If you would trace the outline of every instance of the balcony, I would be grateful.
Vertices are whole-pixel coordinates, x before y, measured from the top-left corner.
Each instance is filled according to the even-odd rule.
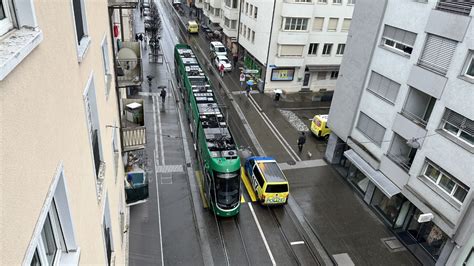
[[[117,76],[118,86],[119,88],[122,87],[139,86],[143,80],[142,71],[142,63],[140,49],[140,43],[136,42],[127,42],[125,41],[117,54],[116,64],[117,68],[115,72]]]
[[[437,99],[431,96],[411,87],[410,86],[410,91],[404,106],[401,112],[401,114],[416,124],[424,128],[425,128],[429,119],[435,103]]]
[[[142,99],[122,99],[124,108],[124,116],[122,116],[122,134],[123,150],[124,152],[141,149],[145,148],[146,142],[146,128],[144,125],[144,109],[143,105],[144,103]]]
[[[395,163],[408,172],[412,164],[416,154],[417,150],[416,146],[411,142],[409,146],[409,141],[405,139],[399,135],[395,133],[391,146],[388,152],[387,157],[391,159]]]
[[[466,1],[446,0],[440,0],[437,4],[436,9],[452,13],[454,13],[462,15],[469,16],[473,5],[474,5],[474,2],[470,1]]]
[[[138,0],[109,0],[108,2],[108,6],[112,8],[136,8],[138,5]]]

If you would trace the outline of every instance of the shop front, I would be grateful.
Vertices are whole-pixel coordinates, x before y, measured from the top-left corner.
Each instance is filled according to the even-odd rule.
[[[345,170],[345,177],[348,182],[391,230],[405,246],[409,250],[418,258],[423,265],[434,265],[439,257],[444,246],[449,238],[433,221],[420,222],[419,218],[423,213],[412,203],[408,199],[404,197],[399,188],[380,172],[374,169],[352,150],[346,150],[340,164]]]

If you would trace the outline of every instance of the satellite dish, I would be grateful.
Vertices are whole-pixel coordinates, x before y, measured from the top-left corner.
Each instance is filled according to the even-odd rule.
[[[117,54],[119,64],[123,71],[125,75],[127,75],[131,74],[133,70],[137,67],[138,63],[138,58],[136,54],[132,49],[125,47],[119,50],[118,55]]]

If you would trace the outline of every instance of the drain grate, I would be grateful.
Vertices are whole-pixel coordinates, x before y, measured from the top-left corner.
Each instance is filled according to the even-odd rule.
[[[398,252],[406,250],[406,249],[400,241],[395,237],[389,237],[387,238],[382,238],[381,240],[386,247],[387,247],[390,252]]]

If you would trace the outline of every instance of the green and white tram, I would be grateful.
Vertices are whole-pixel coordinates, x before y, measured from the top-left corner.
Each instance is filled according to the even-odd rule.
[[[240,187],[241,177],[240,173],[241,165],[237,152],[235,143],[224,116],[219,107],[214,94],[211,83],[205,75],[194,53],[189,45],[183,44],[177,44],[174,51],[175,63],[175,73],[181,90],[185,108],[190,124],[190,129],[193,136],[194,146],[197,152],[199,163],[203,173],[203,180],[205,196],[209,206],[214,213],[219,216],[227,217],[236,215],[240,209],[240,200],[241,194]]]

